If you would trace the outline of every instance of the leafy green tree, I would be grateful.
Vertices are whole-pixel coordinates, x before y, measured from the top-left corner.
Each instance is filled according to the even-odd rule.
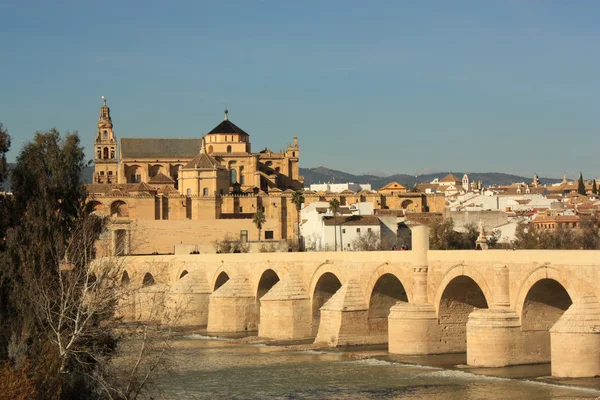
[[[258,238],[260,242],[261,240],[261,235],[262,227],[266,220],[265,216],[263,212],[259,210],[253,216],[252,220],[258,230]]]
[[[301,211],[302,205],[305,200],[304,195],[302,190],[296,190],[292,195],[292,203],[295,205],[297,213],[297,234],[298,246],[301,252],[302,251],[301,234],[300,225],[301,227]]]
[[[334,236],[335,250],[337,253],[337,213],[339,212],[340,204],[338,199],[334,197],[329,203],[329,207],[333,214],[334,222]]]
[[[584,182],[583,177],[581,171],[580,174],[578,181],[578,185],[577,192],[578,193],[581,195],[586,195],[586,191]]]

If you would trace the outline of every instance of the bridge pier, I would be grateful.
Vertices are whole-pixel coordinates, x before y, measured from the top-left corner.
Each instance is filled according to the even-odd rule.
[[[510,308],[510,291],[509,271],[506,266],[495,266],[493,279],[494,295],[492,307],[487,309],[477,309],[469,314],[467,325],[467,363],[472,366],[485,367],[501,367],[510,365],[527,363],[526,354],[531,353],[526,351],[526,335],[522,334],[520,319],[516,312]]]
[[[467,364],[472,366],[485,367],[500,367],[525,363],[523,357],[526,351],[518,315],[512,309],[479,309],[472,312],[469,316],[467,327]]]
[[[434,307],[428,304],[415,304],[399,302],[390,309],[390,313],[388,318],[389,346],[388,353],[395,354],[413,355],[420,354],[435,354],[445,352],[441,340],[441,331],[436,313]]]
[[[162,322],[165,309],[165,301],[166,293],[168,290],[167,286],[160,284],[154,284],[149,286],[143,287],[135,292],[134,296],[135,300],[135,304],[136,320],[143,321]]]
[[[320,309],[321,314],[319,327],[315,343],[322,342],[326,343],[332,346],[357,345],[371,343],[373,342],[368,334],[368,308],[364,303],[364,296],[358,283],[354,280],[350,280],[337,291]]]
[[[261,298],[259,331],[258,335],[261,337],[279,340],[293,340],[306,339],[311,337],[311,306],[310,299],[306,293],[301,281],[296,277],[291,275],[284,278],[277,283]]]
[[[569,378],[582,377],[592,377],[600,375],[600,305],[595,295],[586,295],[573,303],[550,330],[551,340],[551,364],[552,376]]]
[[[399,302],[392,306],[388,318],[388,351],[392,354],[430,354],[443,353],[442,334],[434,306],[428,303],[427,286],[429,238],[430,229],[423,225],[411,226],[412,234],[412,251],[416,251],[418,256],[412,269],[413,285],[413,295],[410,303]]]
[[[136,316],[135,307],[135,299],[134,292],[130,291],[123,291],[118,300],[117,304],[115,308],[115,317],[120,318],[124,321],[131,321],[135,320]]]
[[[208,321],[209,298],[210,292],[207,283],[194,276],[188,274],[181,278],[173,285],[166,298],[166,310],[163,319],[174,326],[206,326]]]
[[[253,331],[257,330],[258,324],[258,313],[256,300],[247,278],[234,277],[230,279],[209,296],[209,308],[207,328],[207,332],[236,332]]]

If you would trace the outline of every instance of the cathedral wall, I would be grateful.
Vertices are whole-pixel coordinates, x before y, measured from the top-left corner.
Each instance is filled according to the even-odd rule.
[[[227,219],[224,220],[138,220],[131,224],[131,243],[130,248],[131,254],[150,254],[157,252],[161,254],[174,253],[174,246],[181,244],[193,245],[210,244],[217,240],[221,240],[227,235],[238,239],[242,230],[248,231],[248,241],[258,241],[258,231],[251,219]],[[272,231],[274,239],[277,240],[281,237],[280,220],[268,219],[263,226],[261,234],[263,241],[266,231]]]

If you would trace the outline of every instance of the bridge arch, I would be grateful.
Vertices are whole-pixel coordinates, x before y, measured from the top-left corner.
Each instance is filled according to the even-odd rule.
[[[516,311],[520,318],[522,323],[522,317],[524,305],[527,297],[530,291],[534,286],[538,282],[546,279],[555,281],[562,286],[572,301],[580,297],[585,291],[581,292],[577,291],[574,283],[557,269],[550,266],[545,265],[539,267],[532,271],[524,281],[520,285],[516,301],[514,305]],[[587,292],[594,292],[591,288]],[[582,286],[586,287],[587,285]]]
[[[209,283],[210,285],[210,289],[211,293],[215,291],[230,279],[234,276],[231,270],[223,265],[220,265],[214,273],[212,278]]]
[[[309,295],[311,299],[312,321],[312,336],[317,336],[319,328],[321,315],[321,308],[342,286],[343,279],[337,267],[327,264],[318,268],[313,278]]]
[[[211,288],[212,292],[214,292],[220,288],[223,285],[230,279],[230,275],[228,273],[224,271],[220,271],[213,281]]]
[[[412,277],[407,274],[401,267],[393,265],[385,264],[375,269],[371,275],[368,282],[367,286],[367,290],[365,294],[365,304],[369,304],[370,298],[372,293],[375,286],[379,280],[383,275],[390,274],[396,277],[401,283],[405,290],[408,302],[411,302],[412,298]]]
[[[442,347],[446,353],[465,352],[467,348],[467,324],[469,315],[476,308],[488,308],[493,299],[486,281],[476,272],[469,268],[459,265],[448,271],[442,280],[437,292],[434,304],[437,310]]]
[[[461,276],[465,276],[474,281],[482,292],[488,305],[493,302],[492,292],[487,282],[481,273],[471,266],[466,266],[461,263],[450,268],[444,275],[440,281],[435,292],[433,304],[439,319],[439,311],[440,305],[444,292],[452,280]]]
[[[521,285],[515,305],[516,311],[520,318],[522,334],[526,345],[525,352],[529,357],[524,361],[538,363],[551,361],[551,340],[550,329],[555,325],[565,312],[580,295],[586,291],[579,293],[571,280],[555,268],[548,266],[541,266],[531,272]]]
[[[143,276],[142,285],[144,287],[146,287],[154,285],[156,283],[154,278],[152,274],[149,272],[145,272],[147,273]]]
[[[375,343],[388,343],[388,317],[392,306],[399,302],[408,302],[408,298],[404,283],[399,279],[397,275],[392,273],[382,273],[368,293],[369,298],[367,304],[368,304],[367,317],[367,331],[371,341]]]
[[[313,295],[319,279],[320,277],[326,273],[330,273],[336,276],[336,277],[341,283],[346,282],[345,277],[340,268],[334,264],[328,263],[323,263],[318,267],[312,275],[310,282],[309,295],[312,301]]]
[[[127,270],[124,270],[122,273],[120,282],[122,286],[128,285],[129,284],[131,280]]]
[[[280,281],[280,277],[274,270],[269,268],[264,271],[260,276],[257,285],[255,293],[256,293],[256,299],[258,314],[258,321],[260,324],[260,311],[261,303],[260,299],[277,283]]]

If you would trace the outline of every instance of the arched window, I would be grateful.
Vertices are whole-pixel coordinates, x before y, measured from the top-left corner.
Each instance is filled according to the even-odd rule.
[[[102,150],[99,148],[97,151],[97,158],[100,159],[102,158]]]
[[[213,153],[213,146],[211,145],[209,145],[208,149],[208,153],[211,154]]]
[[[228,145],[227,148],[227,153],[231,153],[232,152],[232,148],[231,145]]]
[[[265,163],[266,167],[271,168],[273,163],[271,162],[273,161],[268,161]]]
[[[103,133],[103,138],[106,139],[108,135],[108,134],[106,130],[104,130]]]
[[[239,176],[240,184],[245,184],[245,178],[243,173],[244,171],[244,166],[240,166],[239,171]]]
[[[238,183],[237,182],[237,171],[235,169],[231,169],[230,172],[230,180],[232,184]]]
[[[111,151],[110,156],[111,154],[110,158],[113,159],[115,158],[115,152],[114,151],[115,150]]]
[[[108,159],[109,154],[109,150],[108,147],[105,147],[103,150],[104,159]]]
[[[118,200],[111,204],[110,210],[111,212],[111,216],[116,217],[128,217],[128,209],[127,205],[124,201]]]

